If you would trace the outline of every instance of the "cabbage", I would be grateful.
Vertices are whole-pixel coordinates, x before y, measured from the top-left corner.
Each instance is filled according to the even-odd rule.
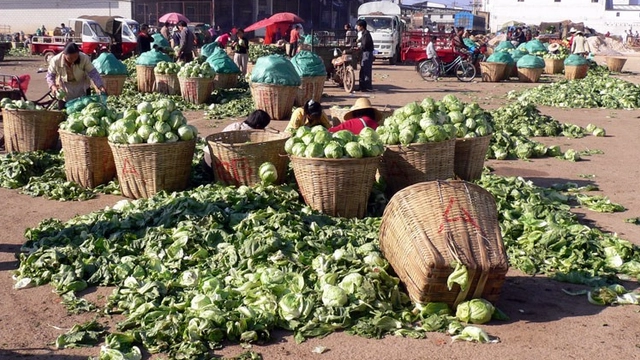
[[[166,109],[156,109],[153,114],[157,120],[157,121],[161,121],[166,122],[169,120],[170,114]]]
[[[465,126],[467,127],[468,131],[474,131],[477,125],[476,119],[468,118],[465,120]]]
[[[123,114],[122,117],[123,119],[130,120],[136,120],[137,118],[140,114],[134,109],[126,109]]]
[[[361,286],[363,282],[364,278],[361,274],[357,273],[350,273],[344,277],[338,286],[342,289],[349,294],[354,294]]]
[[[118,120],[113,124],[118,131],[126,133],[127,135],[135,133],[137,129],[134,120],[121,119],[119,120]]]
[[[363,156],[363,151],[362,146],[357,142],[353,141],[347,143],[344,148],[345,148],[346,155],[352,158],[362,158]]]
[[[341,130],[333,134],[333,137],[339,139],[346,144],[355,140],[355,136],[350,131],[346,130]]]
[[[410,129],[404,129],[400,131],[399,136],[399,140],[401,144],[406,145],[410,144],[412,141],[414,137],[414,133],[415,132]]]
[[[147,141],[150,135],[154,130],[151,126],[147,125],[143,125],[138,128],[137,133],[143,140],[143,141]]]
[[[153,126],[155,123],[156,122],[154,118],[151,114],[142,114],[138,116],[135,121],[138,126],[145,125],[149,125]]]
[[[332,134],[326,131],[316,131],[314,137],[313,142],[321,144],[326,144],[330,142],[332,138]]]
[[[158,132],[164,134],[168,132],[171,132],[171,127],[168,123],[164,122],[156,122],[154,125],[154,129]]]
[[[343,157],[344,152],[342,147],[338,142],[332,141],[325,146],[324,153],[325,157],[329,158],[336,159]]]
[[[412,143],[417,143],[421,144],[429,142],[429,140],[424,132],[417,132],[415,135],[413,141],[412,139]]]
[[[312,301],[310,301],[308,297],[299,293],[290,292],[286,294],[282,297],[278,303],[278,307],[280,315],[283,319],[289,321],[300,318],[306,318],[311,312],[314,308],[314,305]]]
[[[371,127],[367,127],[363,129],[362,129],[360,133],[358,135],[361,139],[366,140],[370,140],[374,142],[379,142],[380,140],[379,136],[374,129],[370,128]]]
[[[153,105],[149,102],[144,101],[137,105],[137,110],[140,114],[144,114],[145,113],[149,114],[153,113]]]
[[[461,138],[465,137],[465,135],[467,135],[468,130],[465,124],[463,123],[459,123],[461,124],[454,124],[454,126],[457,130],[456,133],[456,137]]]
[[[483,299],[472,299],[472,300],[465,302],[459,304],[456,310],[456,318],[461,321],[476,324],[483,324],[490,321],[495,310],[494,306],[489,302]]]
[[[88,115],[84,115],[82,118],[83,120],[84,126],[88,128],[89,127],[95,126],[99,125],[99,118],[95,118],[92,116]]]
[[[125,133],[117,131],[118,132],[110,132],[108,136],[108,141],[112,143],[121,144],[126,144],[127,142],[127,136]]]
[[[303,157],[305,156],[306,145],[302,142],[296,142],[292,148],[291,152],[294,156]]]
[[[428,98],[424,98],[420,105],[423,109],[426,112],[430,112],[435,110],[436,108],[435,104],[435,100],[427,97]]]
[[[314,142],[315,135],[314,134],[309,132],[310,133],[303,134],[305,135],[301,137],[303,143],[308,146],[312,143]]]
[[[311,128],[307,127],[308,126],[304,126],[299,128],[295,131],[295,137],[302,138],[303,136],[311,131]]]
[[[180,140],[180,139],[178,135],[170,131],[164,134],[165,140],[165,142],[170,143],[176,142]]]
[[[597,128],[593,130],[592,134],[595,136],[599,137],[603,137],[606,136],[606,132],[605,129],[598,127]]]
[[[324,132],[328,132],[328,131],[324,126],[320,125],[315,125],[317,126],[312,127],[310,131],[312,133]]]
[[[375,143],[370,141],[365,140],[363,141],[359,141],[360,145],[362,146],[364,155],[367,157],[373,157],[382,155],[384,151],[384,147],[379,143]]]
[[[141,137],[136,133],[132,134],[127,137],[127,143],[130,144],[138,144],[143,143],[143,141]]]
[[[103,127],[99,126],[91,126],[86,129],[86,134],[87,136],[96,137],[103,137],[107,136],[107,132],[106,131]]]
[[[458,111],[453,111],[448,113],[449,118],[452,123],[461,123],[465,121],[465,115],[462,113]]]
[[[177,133],[178,131],[178,135],[182,141],[188,141],[194,139],[197,135],[197,130],[194,126],[190,125],[182,125],[182,126],[178,128]]]
[[[69,120],[68,129],[69,131],[78,134],[82,133],[85,129],[86,128],[84,124],[84,122],[79,119],[70,120],[72,119]]]
[[[285,143],[284,149],[287,154],[292,154],[292,150],[294,145],[297,143],[301,142],[301,140],[295,137],[290,137]]]
[[[305,157],[312,158],[320,158],[324,157],[324,152],[323,145],[319,143],[310,143],[305,150],[305,154],[304,152]],[[312,136],[314,135],[312,134],[307,134]]]
[[[181,126],[187,124],[186,119],[180,111],[174,111],[174,112],[170,114],[168,121],[169,124],[174,131],[181,127]]]
[[[259,171],[259,176],[262,181],[266,184],[272,184],[276,182],[278,177],[277,174],[277,170],[275,166],[275,165],[270,162],[265,162],[260,166]]]
[[[165,139],[163,134],[158,132],[152,132],[147,140],[147,143],[164,143]]]
[[[423,111],[421,107],[415,102],[411,102],[399,109],[401,114],[402,114],[406,117],[408,117],[415,114],[419,114]]]
[[[327,284],[323,286],[322,301],[325,306],[340,307],[344,306],[347,303],[348,299],[347,295],[343,289],[337,286]]]

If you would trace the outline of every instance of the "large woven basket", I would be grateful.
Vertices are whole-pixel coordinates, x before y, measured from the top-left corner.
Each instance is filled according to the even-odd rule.
[[[227,73],[217,73],[214,79],[213,87],[216,89],[224,89],[233,88],[237,86],[239,73],[225,74]]]
[[[251,83],[251,91],[255,104],[256,109],[263,110],[268,113],[273,120],[288,120],[291,115],[293,105],[297,95],[298,87],[294,86],[275,85],[259,83]]]
[[[155,74],[156,89],[158,93],[170,95],[176,95],[181,94],[180,85],[179,80],[177,74]]]
[[[544,68],[518,68],[518,77],[521,82],[525,82],[536,83],[539,81],[541,75],[544,70]]]
[[[259,173],[259,167],[266,162],[270,162],[275,165],[278,175],[278,183],[284,182],[289,160],[283,147],[289,134],[272,132],[268,130],[249,130],[247,131],[233,131],[217,133],[207,136],[206,140],[210,150],[212,167],[214,172],[215,180],[228,185],[245,185],[250,186],[260,182]]]
[[[503,73],[502,80],[508,80],[513,76],[511,75],[515,73],[514,77],[517,77],[517,69],[515,72],[514,70],[516,66],[515,63],[510,63],[512,64],[506,64],[505,68]]]
[[[365,216],[367,207],[367,202],[372,189],[377,169],[380,161],[380,157],[368,157],[356,159],[341,159],[307,158],[291,156],[291,162],[300,191],[306,203],[312,208],[331,216],[352,218],[354,217],[361,218]]]
[[[161,191],[178,191],[183,190],[187,187],[191,171],[191,166],[196,144],[195,139],[188,141],[179,141],[171,143],[149,144],[117,144],[109,143],[113,154],[118,178],[123,195],[130,198],[148,198]]]
[[[545,64],[544,73],[549,74],[557,74],[561,73],[564,68],[564,61],[561,59],[544,59]]]
[[[136,74],[138,91],[142,93],[150,93],[155,91],[155,79],[154,66],[140,65],[136,65]]]
[[[472,181],[480,178],[484,167],[484,163],[492,135],[487,135],[487,136],[472,138],[464,138],[456,139],[455,144],[455,150],[454,171],[456,175],[463,180]]]
[[[352,109],[348,108],[339,108],[331,107],[330,110],[330,116],[335,119],[339,123],[341,123],[345,121],[344,119],[344,115]]]
[[[589,65],[580,65],[576,66],[572,65],[565,65],[565,78],[569,80],[582,79],[586,77],[589,67]]]
[[[324,88],[324,83],[327,76],[309,76],[305,77],[301,77],[301,84],[298,89],[296,97],[293,105],[299,106],[303,106],[308,100],[312,99],[317,102],[320,102]]]
[[[127,75],[100,75],[104,83],[107,94],[117,96],[121,95],[125,82],[127,78]]]
[[[482,76],[482,82],[498,82],[503,79],[505,70],[507,63],[485,62],[481,62],[480,64]]]
[[[442,180],[452,178],[454,173],[455,139],[445,140],[447,141],[420,144],[400,145],[387,145],[383,154],[382,161],[380,168],[380,174],[386,183],[387,189],[387,194],[392,195],[406,187],[420,182],[436,180]]]
[[[182,96],[186,101],[196,104],[201,104],[206,102],[211,95],[213,88],[213,78],[187,78],[179,77],[180,88]]]
[[[391,199],[384,212],[380,229],[380,249],[406,287],[410,297],[415,303],[444,302],[453,307],[465,300],[480,297],[493,302],[497,301],[508,269],[508,263],[498,223],[496,205],[492,195],[477,185],[461,181],[434,181],[417,184],[406,188],[399,192]],[[465,265],[468,271],[469,286],[464,290],[456,283],[449,291],[446,280],[453,271],[456,262]]]
[[[608,67],[610,71],[615,72],[621,72],[623,67],[625,64],[627,60],[626,58],[612,57],[606,57],[606,62]]]
[[[9,110],[3,109],[3,126],[5,141],[5,148],[7,152],[23,152],[52,149],[56,147],[59,139],[58,130],[59,124],[63,121],[65,116],[63,112],[46,110]]]
[[[93,137],[71,133],[63,130],[59,130],[65,162],[65,171],[67,180],[75,182],[86,188],[93,188],[97,186],[108,182],[116,177],[116,169],[112,153],[106,137]]]

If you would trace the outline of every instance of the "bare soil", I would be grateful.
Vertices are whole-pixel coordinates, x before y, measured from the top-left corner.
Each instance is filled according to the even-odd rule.
[[[421,341],[390,336],[380,340],[365,339],[340,333],[296,344],[290,332],[276,331],[270,343],[252,346],[267,359],[569,359],[640,359],[640,314],[637,307],[600,307],[589,304],[584,296],[573,297],[565,294],[561,289],[580,290],[583,286],[556,282],[540,276],[527,276],[516,270],[510,270],[500,299],[496,305],[512,318],[505,322],[493,322],[482,327],[501,340],[498,344],[483,345],[467,343],[451,343],[450,337],[434,332]],[[0,189],[0,323],[0,359],[82,359],[98,355],[99,347],[57,351],[52,345],[56,337],[74,325],[92,318],[94,314],[68,315],[56,294],[47,286],[17,291],[13,289],[12,271],[18,267],[15,254],[24,240],[24,230],[48,218],[67,219],[112,205],[122,198],[115,196],[101,196],[90,201],[65,203],[30,197],[13,190]],[[590,136],[580,139],[554,138],[541,139],[548,144],[559,144],[564,149],[601,149],[605,154],[591,156],[580,162],[572,163],[551,158],[526,161],[487,161],[497,174],[523,177],[543,186],[570,181],[582,184],[593,183],[600,187],[600,192],[626,207],[627,211],[611,215],[579,210],[584,221],[640,245],[640,227],[623,221],[627,218],[640,216],[640,195],[637,184],[640,174],[638,143],[640,110],[564,109],[540,107],[542,112],[559,120],[584,126],[589,123],[604,127],[608,135],[602,139]],[[419,101],[426,97],[441,98],[450,92],[466,101],[476,101],[486,108],[499,107],[507,102],[504,96],[508,91],[537,85],[514,82],[492,83],[475,82],[463,83],[451,77],[437,83],[424,82],[410,65],[391,66],[375,63],[374,68],[374,92],[366,94],[375,106],[394,109],[412,101]],[[27,97],[33,101],[47,92],[43,74],[36,74],[37,68],[46,66],[41,58],[18,59],[10,57],[0,64],[0,74],[30,74],[32,78]],[[326,82],[324,107],[353,104],[359,94],[347,94],[334,84]],[[202,112],[190,112],[187,117],[205,135],[218,131],[234,119],[215,121],[204,119]],[[621,78],[640,84],[640,58],[630,55]],[[100,303],[111,289],[99,288],[86,292],[86,298]],[[226,356],[236,355],[244,351],[239,345],[230,345],[215,353]],[[324,346],[329,350],[321,355],[311,352],[317,346]],[[272,127],[284,129],[286,121],[276,121]],[[559,78],[543,75],[542,82],[549,82]],[[146,354],[144,358],[159,359],[167,356]],[[581,178],[580,174],[596,175],[591,179]],[[636,288],[638,283],[626,284],[628,288]]]

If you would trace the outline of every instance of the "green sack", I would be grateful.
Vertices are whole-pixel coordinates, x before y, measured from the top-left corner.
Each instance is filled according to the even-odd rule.
[[[510,41],[501,41],[496,47],[494,50],[494,52],[509,52],[516,48],[513,45]]]
[[[170,44],[168,40],[163,37],[161,33],[156,33],[152,35],[153,40],[152,45],[152,49],[155,45],[159,48],[163,48],[167,49],[170,48]]]
[[[496,52],[495,52],[487,58],[486,62],[502,63],[511,64],[515,63],[514,59],[512,57],[508,52],[498,51]]]
[[[300,86],[301,82],[301,79],[293,65],[287,58],[281,55],[269,55],[258,58],[251,74],[251,81],[255,83],[259,83],[290,86]]]
[[[468,38],[464,38],[463,41],[465,45],[470,51],[474,51],[477,46],[477,44],[472,40]]]
[[[320,43],[319,39],[315,35],[313,36],[309,34],[310,35],[305,35],[301,37],[300,42],[304,44],[310,44],[308,45],[314,44],[312,45],[317,45]]]
[[[520,68],[527,68],[532,69],[543,68],[545,67],[545,63],[543,59],[537,56],[528,54],[523,56],[517,61],[517,67]]]
[[[203,56],[206,58],[207,58],[213,54],[216,48],[220,48],[219,47],[217,42],[214,42],[206,44],[201,48],[201,56]]]
[[[547,50],[543,44],[538,40],[536,38],[525,43],[525,47],[528,52],[532,54],[542,53],[546,53],[548,51]]]
[[[127,75],[128,73],[127,69],[125,64],[116,58],[112,53],[103,53],[91,63],[95,67],[99,74],[104,75]]]
[[[526,43],[524,43],[520,44],[517,48],[519,51],[523,52],[528,53],[528,51],[526,47]]]
[[[566,66],[572,66],[589,65],[589,60],[579,55],[573,54],[571,55],[570,55],[565,59],[564,64]]]
[[[236,65],[226,53],[225,51],[220,48],[216,48],[216,50],[208,58],[207,56],[206,62],[210,64],[212,69],[215,73],[230,74],[240,73],[241,72],[237,65]]]
[[[169,56],[162,52],[155,49],[150,49],[152,50],[142,53],[136,60],[136,64],[139,65],[154,66],[158,63],[162,61],[173,62],[173,61]]]
[[[513,61],[517,63],[524,55],[527,55],[527,53],[514,48],[510,53],[513,60]]]
[[[297,72],[300,77],[319,76],[326,76],[326,68],[322,59],[316,54],[306,50],[301,50],[291,59],[291,63],[292,63]]]
[[[65,105],[66,111],[68,115],[82,111],[86,106],[92,103],[100,103],[106,105],[107,95],[101,94],[99,95],[90,95],[84,96],[68,101]]]

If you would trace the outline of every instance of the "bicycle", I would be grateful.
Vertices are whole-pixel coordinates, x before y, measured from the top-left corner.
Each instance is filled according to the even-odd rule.
[[[468,61],[462,55],[458,54],[453,61],[446,63],[444,61],[440,60],[440,76],[443,76],[455,70],[455,74],[459,81],[466,82],[472,81],[476,75],[476,69],[474,65]],[[436,66],[432,60],[427,59],[421,62],[418,70],[421,76],[425,80],[434,80],[433,75],[435,72],[435,66]]]

